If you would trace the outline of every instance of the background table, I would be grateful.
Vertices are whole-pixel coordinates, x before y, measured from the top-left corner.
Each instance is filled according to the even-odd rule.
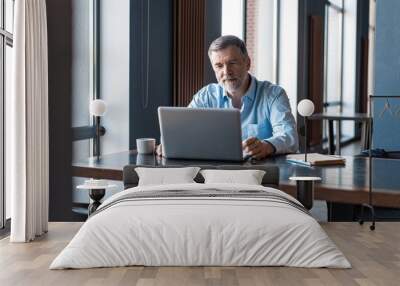
[[[341,154],[340,140],[341,136],[341,121],[348,120],[358,122],[362,122],[361,147],[363,149],[369,149],[369,144],[368,135],[370,131],[372,119],[368,114],[364,113],[350,113],[328,112],[323,113],[317,113],[312,115],[307,119],[312,120],[328,120],[328,153],[333,155],[334,154]],[[334,123],[335,121],[336,136],[334,136]]]

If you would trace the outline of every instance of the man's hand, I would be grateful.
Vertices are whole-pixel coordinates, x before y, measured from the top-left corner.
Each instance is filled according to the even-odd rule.
[[[156,150],[156,155],[160,156],[164,155],[162,153],[162,144],[158,144],[160,145],[157,145]]]
[[[274,153],[274,147],[269,143],[265,141],[259,139],[255,137],[250,137],[242,142],[242,146],[245,153],[249,155],[253,158],[258,159],[258,160],[263,159],[270,155]]]

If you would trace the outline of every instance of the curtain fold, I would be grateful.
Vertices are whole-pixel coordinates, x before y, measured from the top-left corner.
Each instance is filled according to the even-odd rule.
[[[48,76],[47,43],[47,28],[45,0],[19,0],[15,2],[14,35],[14,45],[13,49],[14,57],[12,108],[11,128],[12,144],[9,148],[10,152],[11,184],[11,233],[10,242],[28,242],[47,231],[48,227],[49,156],[48,123]]]

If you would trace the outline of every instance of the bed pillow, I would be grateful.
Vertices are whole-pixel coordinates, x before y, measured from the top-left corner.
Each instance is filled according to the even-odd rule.
[[[134,169],[138,175],[139,179],[138,186],[158,185],[173,184],[195,183],[194,179],[201,168],[197,167],[193,167],[171,168],[150,168],[138,167]]]
[[[240,184],[257,185],[261,185],[264,176],[266,172],[262,170],[253,170],[255,169],[247,170],[211,170],[207,169],[200,172],[204,178],[206,183],[233,183]]]

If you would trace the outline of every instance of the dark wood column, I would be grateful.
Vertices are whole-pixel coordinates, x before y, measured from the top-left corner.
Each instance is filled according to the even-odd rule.
[[[310,16],[309,33],[309,89],[309,99],[313,101],[315,106],[315,113],[321,113],[323,110],[324,67],[324,21],[322,16],[314,15]],[[311,146],[321,144],[322,138],[322,121],[314,120],[309,124],[310,130],[308,141]]]
[[[71,160],[72,156],[71,125],[71,63],[72,57],[71,53],[72,49],[72,7],[71,1],[67,0],[52,1],[48,0],[46,2],[48,38],[48,85],[49,129],[49,221],[68,221],[72,220],[72,183],[71,179],[72,173]]]
[[[204,80],[204,57],[205,13],[205,0],[174,0],[174,21],[173,25],[174,29],[173,50],[173,106],[187,106],[190,102],[194,94],[203,86]]]
[[[297,102],[307,98],[313,100],[316,108],[315,112],[322,112],[323,90],[323,75],[324,31],[325,7],[325,1],[321,0],[299,0],[299,14],[298,57],[298,89]],[[309,145],[318,144],[322,138],[318,134],[322,135],[322,126],[320,122],[314,121],[309,123],[308,141]],[[303,119],[297,112],[297,122],[299,134],[301,137],[300,142],[300,150],[304,153],[304,128]]]

